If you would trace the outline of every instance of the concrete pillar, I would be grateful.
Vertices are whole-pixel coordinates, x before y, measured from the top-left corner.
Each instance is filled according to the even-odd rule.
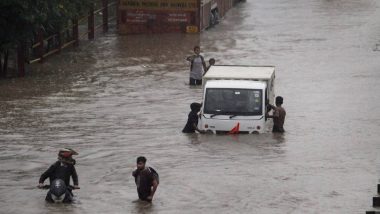
[[[93,5],[92,5],[89,12],[88,21],[88,38],[89,40],[93,40],[94,38],[95,31],[94,20],[94,10]]]
[[[108,0],[102,0],[103,8],[103,31],[104,33],[108,32]]]

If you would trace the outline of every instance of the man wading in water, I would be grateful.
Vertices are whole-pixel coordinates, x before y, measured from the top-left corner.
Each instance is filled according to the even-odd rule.
[[[204,131],[200,130],[197,128],[198,122],[198,117],[199,119],[198,113],[200,110],[202,105],[199,103],[193,103],[190,105],[191,111],[188,115],[188,119],[186,124],[182,131],[184,133],[195,133],[195,131],[198,131],[200,133],[205,133]]]
[[[189,84],[192,85],[201,85],[202,83],[202,78],[203,74],[206,70],[206,64],[202,55],[200,55],[200,47],[195,45],[194,50],[195,55],[187,57],[187,61],[191,62],[190,71],[190,77]]]
[[[286,111],[285,110],[282,106],[283,102],[283,98],[280,96],[276,97],[275,105],[277,106],[274,106],[270,105],[271,109],[273,109],[274,110],[273,115],[267,115],[267,118],[273,118],[273,123],[274,123],[273,127],[272,132],[277,133],[281,133],[285,132],[284,128],[283,127],[286,115]]]
[[[145,157],[138,157],[137,160],[137,168],[132,174],[135,179],[135,181],[137,188],[138,195],[140,200],[151,202],[156,191],[159,183],[159,178],[158,174],[153,168],[145,166],[146,162],[147,161]]]

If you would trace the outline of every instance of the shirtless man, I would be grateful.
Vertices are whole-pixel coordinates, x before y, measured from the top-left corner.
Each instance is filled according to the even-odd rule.
[[[284,128],[283,128],[285,120],[286,115],[286,111],[285,110],[282,106],[283,102],[283,98],[281,96],[277,96],[275,102],[276,106],[274,106],[270,105],[270,106],[273,110],[273,115],[267,115],[267,118],[273,118],[273,127],[272,132],[277,133],[281,133],[285,132]]]

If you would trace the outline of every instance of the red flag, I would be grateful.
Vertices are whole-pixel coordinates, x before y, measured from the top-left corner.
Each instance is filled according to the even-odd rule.
[[[231,129],[229,133],[227,134],[238,134],[239,133],[240,123],[237,123],[237,125]]]

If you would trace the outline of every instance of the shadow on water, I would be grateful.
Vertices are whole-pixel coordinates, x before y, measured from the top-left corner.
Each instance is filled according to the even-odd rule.
[[[133,213],[151,213],[154,209],[154,205],[153,203],[145,202],[140,200],[136,200],[132,202],[134,205],[134,209]]]

